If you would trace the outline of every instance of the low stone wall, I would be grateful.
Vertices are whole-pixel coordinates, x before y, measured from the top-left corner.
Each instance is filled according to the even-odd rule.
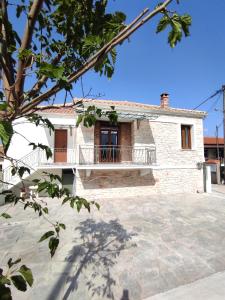
[[[136,196],[156,194],[188,193],[203,192],[203,175],[202,171],[195,168],[191,169],[174,169],[160,169],[150,170],[147,174],[147,170],[142,171],[138,170],[92,170],[91,175],[87,178],[85,171],[81,170],[77,171],[76,182],[76,189],[77,195],[91,198],[118,197]]]

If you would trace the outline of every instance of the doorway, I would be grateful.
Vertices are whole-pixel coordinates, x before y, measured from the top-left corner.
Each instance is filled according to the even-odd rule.
[[[100,147],[99,151],[100,157],[100,162],[119,162],[120,160],[120,152],[118,140],[119,140],[118,133],[118,129],[114,127],[112,128],[108,128],[110,127],[106,128],[101,128],[100,131]]]
[[[54,162],[67,162],[67,130],[65,129],[56,129],[55,131],[54,156]]]

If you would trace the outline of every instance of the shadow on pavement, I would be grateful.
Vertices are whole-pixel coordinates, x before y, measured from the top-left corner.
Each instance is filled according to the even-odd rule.
[[[128,233],[117,220],[112,220],[108,222],[97,222],[92,219],[88,219],[82,222],[74,229],[79,231],[80,235],[79,243],[75,240],[76,245],[72,249],[66,259],[68,263],[62,274],[61,278],[59,278],[47,299],[48,300],[56,299],[60,292],[63,286],[66,286],[62,299],[65,300],[69,299],[71,293],[79,289],[79,282],[80,276],[84,274],[84,270],[86,275],[81,277],[83,281],[85,277],[85,283],[92,297],[96,296],[114,300],[113,288],[116,284],[116,281],[111,271],[112,267],[117,263],[117,257],[120,255],[121,251],[129,247],[128,243],[135,234],[133,233]],[[123,290],[123,294],[120,300],[129,300],[129,294],[128,290]]]

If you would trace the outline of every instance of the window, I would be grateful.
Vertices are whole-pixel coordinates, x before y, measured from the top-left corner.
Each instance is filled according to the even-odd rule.
[[[182,149],[191,149],[191,126],[189,125],[181,125],[181,143]]]

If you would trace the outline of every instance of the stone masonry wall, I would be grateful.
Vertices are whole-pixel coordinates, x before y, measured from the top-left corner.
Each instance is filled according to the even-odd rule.
[[[203,137],[203,128],[201,119],[187,118],[163,115],[154,120],[150,121],[146,120],[141,121],[138,125],[135,120],[132,124],[132,144],[135,146],[144,146],[155,145],[156,149],[156,153],[157,165],[152,167],[148,174],[140,170],[92,170],[90,177],[86,177],[85,171],[77,171],[76,185],[77,194],[94,198],[99,197],[126,196],[131,196],[150,195],[156,193],[177,193],[188,192],[190,193],[203,192],[203,171],[197,169],[197,162],[204,162]],[[181,124],[192,125],[192,149],[188,150],[181,149]],[[82,134],[78,133],[79,141],[83,139],[83,142],[94,143],[94,130],[87,129],[88,139],[85,132],[82,128]]]
[[[134,145],[142,146],[146,146],[153,143],[156,147],[157,164],[161,166],[181,166],[179,167],[190,166],[195,167],[197,162],[203,162],[204,160],[203,132],[202,120],[198,119],[175,117],[165,117],[161,116],[155,121],[140,121],[139,130],[134,122],[133,127],[133,133]],[[181,149],[181,124],[192,125],[192,150],[186,150]]]
[[[100,171],[92,171],[90,177],[86,177],[85,171],[81,170],[77,173],[76,179],[77,185],[77,194],[92,199],[103,198],[120,197],[135,196],[139,197],[143,195],[181,193],[190,193],[203,192],[203,181],[202,170],[192,169],[171,169],[167,170],[153,170],[146,174],[139,174],[142,172],[137,170]]]

